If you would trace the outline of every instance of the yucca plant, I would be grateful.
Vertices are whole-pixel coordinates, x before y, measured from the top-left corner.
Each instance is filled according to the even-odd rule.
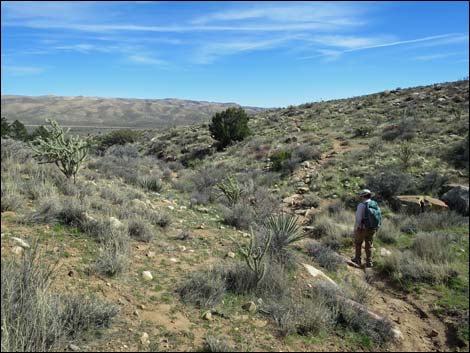
[[[163,187],[161,179],[156,177],[150,177],[147,176],[139,178],[139,183],[141,187],[150,191],[156,192],[160,192],[161,191]]]
[[[293,255],[287,248],[289,245],[302,239],[307,235],[302,231],[298,221],[298,216],[282,213],[280,214],[274,215],[268,218],[264,226],[267,235],[268,235],[272,238],[270,242],[269,252],[271,257],[280,263],[285,265],[289,265],[293,263]]]

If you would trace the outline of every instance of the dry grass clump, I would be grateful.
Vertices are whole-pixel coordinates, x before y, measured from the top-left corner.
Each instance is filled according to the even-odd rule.
[[[65,343],[67,338],[80,336],[84,331],[109,325],[113,317],[117,315],[119,309],[115,306],[101,301],[95,298],[78,295],[57,294],[50,291],[55,267],[42,262],[43,254],[38,251],[38,244],[33,244],[32,249],[27,251],[20,262],[16,259],[2,260],[1,273],[1,351],[22,351],[27,352],[50,351],[57,351]]]

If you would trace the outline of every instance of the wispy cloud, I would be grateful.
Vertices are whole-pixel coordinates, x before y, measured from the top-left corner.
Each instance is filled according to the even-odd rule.
[[[340,50],[334,50],[331,55],[328,51],[323,50],[323,53],[320,49],[316,51],[325,56],[332,56],[337,59],[341,54],[352,52],[379,48],[399,46],[418,43],[425,42],[429,42],[427,46],[435,46],[444,45],[450,42],[460,41],[466,37],[459,34],[452,33],[448,34],[438,35],[414,39],[375,44],[371,45],[361,46],[339,51]],[[320,55],[316,54],[318,55],[306,56],[298,59],[307,59],[316,58]],[[468,41],[468,36],[466,38]]]
[[[45,68],[41,67],[22,66],[18,66],[2,65],[1,68],[2,74],[4,74],[14,76],[24,76],[37,75],[42,73],[45,72]]]
[[[442,59],[448,58],[457,55],[461,54],[459,53],[437,53],[435,54],[421,55],[413,57],[412,56],[412,60],[421,61],[428,61]]]
[[[131,62],[139,64],[150,65],[161,65],[165,66],[169,64],[165,61],[157,58],[155,58],[145,55],[131,55],[127,57]]]
[[[219,57],[224,56],[231,55],[236,53],[253,51],[258,50],[264,50],[276,47],[292,39],[292,37],[281,37],[283,38],[278,38],[266,40],[241,40],[218,42],[214,42],[202,45],[196,52],[193,58],[193,62],[200,64],[207,64],[212,62]]]

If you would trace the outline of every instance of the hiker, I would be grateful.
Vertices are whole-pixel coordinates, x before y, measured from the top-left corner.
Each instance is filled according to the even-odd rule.
[[[351,260],[358,265],[361,266],[361,261],[362,243],[365,242],[366,263],[366,267],[372,267],[372,244],[374,235],[381,224],[381,212],[377,202],[371,199],[372,193],[369,189],[364,189],[359,194],[361,201],[357,207],[355,224],[354,229],[355,257]]]

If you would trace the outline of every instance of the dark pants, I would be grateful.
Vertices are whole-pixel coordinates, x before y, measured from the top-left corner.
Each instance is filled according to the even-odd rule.
[[[361,259],[362,245],[364,241],[365,243],[366,263],[370,265],[372,262],[372,250],[373,238],[376,231],[375,229],[364,229],[362,230],[356,230],[355,237],[355,261],[359,264],[361,263]]]

